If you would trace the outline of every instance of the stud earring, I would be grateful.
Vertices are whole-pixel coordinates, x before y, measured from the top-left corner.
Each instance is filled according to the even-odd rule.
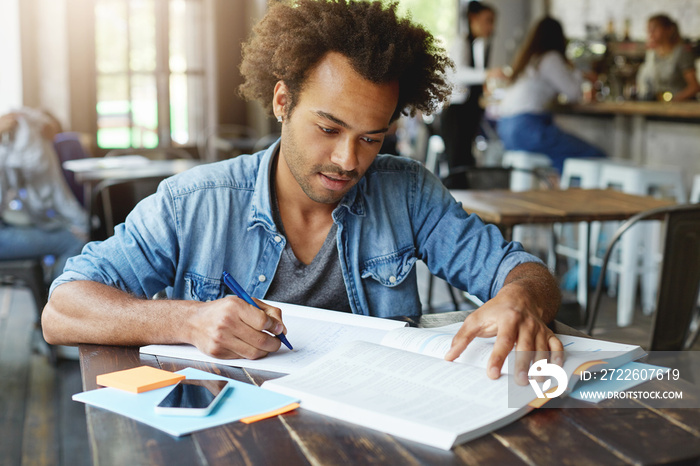
[[[280,123],[282,123],[283,119],[284,118],[280,115],[279,115],[275,118],[277,118],[277,122]]]

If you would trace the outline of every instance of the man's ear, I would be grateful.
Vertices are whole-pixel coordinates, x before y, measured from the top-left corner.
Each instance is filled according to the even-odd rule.
[[[274,115],[277,117],[286,117],[286,106],[289,101],[289,90],[285,82],[281,80],[276,83],[274,90],[272,106]]]

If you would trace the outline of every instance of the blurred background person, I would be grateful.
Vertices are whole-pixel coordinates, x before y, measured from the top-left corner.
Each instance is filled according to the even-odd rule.
[[[647,25],[647,50],[644,63],[640,68],[637,75],[637,86],[640,97],[646,100],[666,100],[681,101],[695,99],[700,87],[697,78],[693,55],[682,42],[678,26],[668,15],[659,14],[649,18]]]
[[[476,163],[472,150],[473,142],[479,130],[484,111],[480,104],[480,99],[483,94],[483,86],[488,74],[502,74],[501,70],[487,70],[490,52],[490,39],[494,31],[496,12],[493,6],[479,1],[470,1],[462,14],[466,16],[468,30],[457,41],[450,55],[455,63],[455,71],[449,80],[455,85],[449,103],[441,112],[439,122],[441,135],[445,144],[445,154],[450,171],[458,167],[473,167]],[[460,188],[460,186],[447,186],[451,188]]]
[[[0,117],[0,260],[12,260],[34,258],[42,259],[53,257],[44,263],[52,268],[47,279],[51,280],[61,272],[66,261],[69,257],[79,254],[87,239],[88,225],[88,216],[67,185],[53,143],[54,138],[61,130],[60,123],[48,113],[29,108],[24,108]]]
[[[566,41],[561,24],[551,17],[545,17],[534,25],[514,61],[510,78],[510,85],[505,89],[499,108],[498,133],[506,150],[520,150],[546,154],[552,161],[552,165],[560,174],[565,159],[571,157],[605,157],[604,153],[596,147],[574,136],[563,131],[553,123],[551,108],[561,93],[570,103],[581,99],[581,86],[584,80],[583,73],[575,69],[565,56]]]

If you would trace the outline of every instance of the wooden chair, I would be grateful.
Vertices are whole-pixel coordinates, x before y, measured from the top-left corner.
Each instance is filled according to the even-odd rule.
[[[587,325],[587,334],[592,335],[599,307],[605,276],[614,246],[627,230],[639,222],[644,220],[664,218],[665,222],[665,236],[657,297],[648,350],[653,351],[670,351],[688,349],[694,342],[698,335],[698,322],[700,315],[697,303],[700,286],[700,204],[682,204],[673,206],[649,210],[633,216],[619,227],[613,236],[604,256],[593,302]]]

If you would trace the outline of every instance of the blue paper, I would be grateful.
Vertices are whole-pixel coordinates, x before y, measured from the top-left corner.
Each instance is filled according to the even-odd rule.
[[[212,379],[227,380],[230,384],[226,394],[210,414],[202,417],[162,415],[155,413],[154,408],[173,387],[171,386],[136,394],[109,387],[84,392],[73,395],[72,400],[81,402],[117,413],[164,431],[173,436],[181,436],[196,431],[236,421],[246,417],[265,413],[280,409],[298,401],[294,398],[263,389],[259,387],[192,368],[187,368],[177,372],[186,375],[186,379]]]
[[[620,380],[616,377],[612,377],[612,380],[598,380],[580,381],[569,395],[571,397],[583,401],[591,403],[598,403],[607,398],[602,397],[593,399],[582,396],[582,392],[612,393],[625,391],[649,380],[659,372],[655,371],[662,370],[664,374],[670,369],[668,368],[637,362],[630,362],[614,370],[625,372],[627,369],[638,374],[646,374],[649,376],[645,379],[633,380]],[[644,372],[639,372],[643,369],[648,369]]]

